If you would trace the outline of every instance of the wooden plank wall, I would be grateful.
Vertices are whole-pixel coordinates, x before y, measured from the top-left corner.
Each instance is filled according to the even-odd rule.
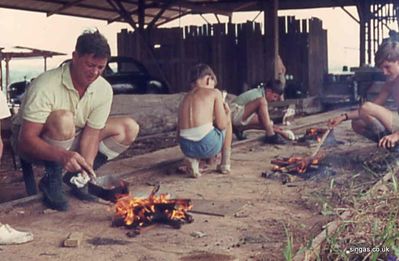
[[[264,44],[260,23],[247,22],[242,24],[207,24],[200,27],[194,26],[189,26],[182,28],[157,28],[142,37],[138,37],[136,33],[123,30],[118,34],[118,55],[133,57],[143,62],[152,74],[169,83],[171,92],[174,93],[188,90],[187,78],[190,67],[198,63],[207,63],[213,68],[218,78],[220,88],[225,89],[234,94],[238,94],[253,86],[261,81],[267,81],[265,77]],[[310,94],[315,94],[321,83],[323,74],[327,72],[327,33],[321,26],[321,21],[314,18],[308,21],[300,21],[292,17],[279,17],[280,27],[280,54],[287,68],[287,74],[293,75],[294,79],[302,89]],[[150,52],[150,46],[161,45]],[[144,38],[151,44],[145,45]]]
[[[312,18],[308,20],[298,20],[291,16],[279,17],[279,22],[280,54],[287,70],[287,74],[293,76],[293,79],[288,80],[286,84],[294,84],[301,92],[311,96],[319,95],[322,88],[323,80],[324,75],[328,73],[327,31],[322,28],[322,21],[316,18]]]

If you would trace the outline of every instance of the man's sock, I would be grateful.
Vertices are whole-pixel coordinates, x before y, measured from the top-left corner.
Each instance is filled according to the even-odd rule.
[[[217,166],[217,170],[221,173],[223,174],[227,174],[230,173],[231,170],[230,163],[231,150],[230,148],[228,149],[224,149],[222,153],[222,155],[221,164]]]
[[[190,176],[194,178],[197,178],[201,176],[201,174],[199,170],[199,160],[194,158],[186,157],[187,171]]]
[[[105,156],[106,156],[108,160],[111,160],[115,158],[121,154],[123,152],[129,148],[129,146],[122,144],[118,143],[114,138],[110,137],[109,137],[100,142],[99,147],[99,152],[100,152]]]
[[[223,149],[221,163],[221,165],[226,165],[224,166],[230,165],[231,149],[229,148],[227,149]]]

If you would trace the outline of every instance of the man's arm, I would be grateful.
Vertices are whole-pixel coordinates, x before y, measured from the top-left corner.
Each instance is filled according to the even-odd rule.
[[[390,94],[392,87],[393,82],[387,82],[383,85],[382,89],[376,98],[371,101],[374,103],[380,105],[384,105],[384,104],[388,98]]]
[[[1,119],[0,122],[0,160],[1,160],[3,152],[3,143],[1,135]]]
[[[338,125],[342,122],[347,120],[351,120],[359,118],[359,111],[357,110],[354,110],[347,112],[333,118],[328,121],[328,126],[330,127],[334,127]],[[382,88],[382,89],[376,98],[370,102],[380,105],[383,105],[389,96],[392,85],[392,83],[388,82]]]

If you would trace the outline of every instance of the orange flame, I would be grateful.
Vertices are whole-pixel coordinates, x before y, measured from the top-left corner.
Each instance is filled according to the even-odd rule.
[[[189,215],[187,213],[192,207],[191,201],[187,199],[169,199],[169,194],[161,194],[158,196],[152,195],[149,197],[144,199],[127,196],[119,198],[115,205],[115,218],[122,218],[126,226],[141,227],[152,223],[157,216],[161,216],[165,219],[173,221],[174,220],[186,221]]]
[[[323,135],[327,130],[328,129],[320,128],[310,128],[306,130],[305,135],[306,136],[310,137],[314,139],[318,142],[320,142]]]

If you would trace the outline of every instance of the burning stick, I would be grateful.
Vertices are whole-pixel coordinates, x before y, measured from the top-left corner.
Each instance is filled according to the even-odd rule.
[[[321,141],[323,134],[328,130],[325,128],[307,128],[304,135],[297,140],[300,142],[304,142],[312,140],[319,142]]]
[[[273,170],[276,171],[290,173],[297,173],[301,174],[306,172],[307,168],[311,165],[317,165],[319,161],[319,158],[304,157],[294,156],[296,157],[285,158],[272,160],[272,164],[276,164],[273,166]]]

